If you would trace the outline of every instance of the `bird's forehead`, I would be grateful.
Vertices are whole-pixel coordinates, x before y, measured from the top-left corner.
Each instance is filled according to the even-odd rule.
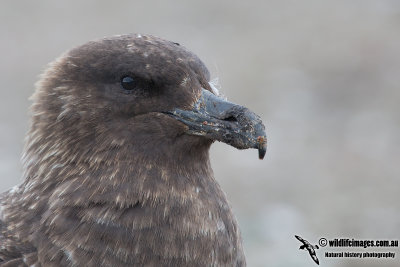
[[[177,43],[162,39],[161,38],[149,35],[135,34],[129,35],[120,35],[102,39],[89,44],[93,50],[99,53],[106,54],[107,51],[111,53],[127,53],[124,55],[128,58],[131,56],[141,56],[145,58],[151,56],[155,56],[159,58],[167,60],[178,59],[178,62],[195,62],[200,61],[196,55]]]
[[[146,35],[136,34],[127,40],[126,45],[126,50],[131,53],[138,54],[145,58],[152,57],[157,57],[161,61],[174,64],[190,65],[198,67],[203,67],[203,64],[197,56],[182,46],[180,44],[152,36]]]
[[[144,53],[145,57],[149,53],[163,54],[164,56],[167,52],[174,54],[182,53],[180,46],[175,43],[151,36],[138,34],[129,37],[131,38],[126,38],[125,42],[127,51],[134,53]]]
[[[88,63],[91,65],[103,66],[110,65],[110,63],[117,63],[122,66],[137,65],[150,71],[153,70],[158,72],[158,68],[169,68],[176,69],[178,66],[180,70],[189,69],[208,80],[209,78],[209,73],[203,62],[193,53],[177,43],[172,42],[164,39],[149,35],[137,34],[132,34],[128,35],[121,35],[90,42],[70,51],[69,56],[76,59],[81,62]]]

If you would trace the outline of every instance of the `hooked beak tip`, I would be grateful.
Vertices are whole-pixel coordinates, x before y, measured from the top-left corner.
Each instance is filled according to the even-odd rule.
[[[265,136],[258,136],[257,139],[257,145],[259,157],[260,161],[261,160],[263,159],[266,153],[267,147],[267,140]]]

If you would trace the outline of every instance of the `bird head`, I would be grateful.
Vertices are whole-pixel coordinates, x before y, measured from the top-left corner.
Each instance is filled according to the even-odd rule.
[[[266,148],[266,139],[265,128],[258,116],[246,108],[229,102],[217,95],[211,84],[208,70],[200,59],[181,45],[152,36],[138,34],[117,36],[90,42],[71,50],[52,63],[38,84],[36,92],[33,97],[34,103],[32,108],[33,118],[32,130],[28,138],[31,150],[42,151],[45,156],[58,154],[63,157],[63,151],[69,150],[70,161],[93,160],[93,154],[101,161],[113,157],[123,150],[124,159],[139,155],[147,158],[158,157],[173,158],[180,154],[184,157],[196,156],[201,151],[207,151],[212,142],[216,140],[229,144],[240,149],[255,148],[259,150],[259,157],[263,159]],[[46,140],[39,144],[35,142],[43,135]]]

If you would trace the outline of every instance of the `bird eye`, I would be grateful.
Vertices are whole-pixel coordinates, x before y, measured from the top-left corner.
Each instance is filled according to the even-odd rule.
[[[122,87],[126,90],[130,90],[128,91],[135,89],[136,85],[136,83],[135,79],[129,76],[123,76],[121,79],[121,83]]]

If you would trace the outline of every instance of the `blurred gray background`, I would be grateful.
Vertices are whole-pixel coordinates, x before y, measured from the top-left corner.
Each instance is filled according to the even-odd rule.
[[[21,182],[21,156],[24,135],[29,125],[28,98],[33,92],[35,82],[46,65],[65,51],[89,40],[111,35],[136,32],[153,34],[182,44],[197,54],[208,66],[214,78],[218,78],[224,94],[232,101],[247,106],[260,115],[266,124],[269,141],[269,149],[263,161],[258,160],[256,150],[239,151],[222,143],[213,144],[211,153],[213,168],[237,215],[242,232],[249,266],[315,266],[306,252],[297,250],[300,244],[294,237],[295,233],[316,244],[319,238],[400,239],[400,167],[400,87],[400,0],[273,1],[105,1],[2,1],[0,5],[0,179],[1,192]],[[397,253],[395,259],[356,260],[324,258],[324,252],[333,250],[325,247],[317,251],[322,266],[400,266],[400,249],[381,249]],[[362,249],[342,249],[342,251],[365,251]]]

